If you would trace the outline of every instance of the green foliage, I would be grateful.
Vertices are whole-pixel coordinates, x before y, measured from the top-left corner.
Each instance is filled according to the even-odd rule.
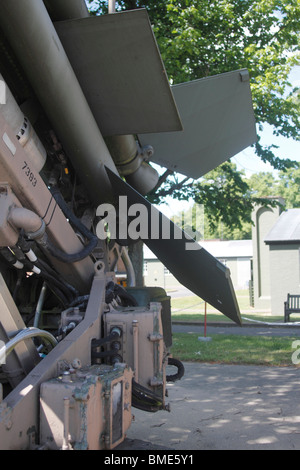
[[[214,238],[229,239],[247,239],[251,238],[252,223],[251,214],[256,204],[268,206],[275,206],[278,202],[268,198],[272,196],[284,195],[280,193],[275,180],[271,173],[261,174],[254,176],[247,180],[242,172],[236,171],[236,165],[230,162],[226,162],[204,176],[201,180],[194,182],[190,180],[184,180],[180,183],[177,179],[175,194],[178,192],[178,199],[184,200],[188,200],[192,199],[198,205],[204,205],[204,239]],[[174,195],[172,184],[170,181],[155,193],[156,201],[161,200],[170,194]],[[181,224],[180,219],[175,217],[174,220],[179,226]],[[188,213],[184,218],[185,222],[189,220]],[[191,221],[193,232],[197,229]],[[260,187],[260,180],[262,184]]]
[[[273,174],[269,172],[261,172],[252,175],[248,180],[248,184],[251,189],[252,194],[257,197],[271,197],[271,196],[275,197],[279,195],[278,190],[278,182],[275,178]]]
[[[191,195],[194,201],[199,204],[203,204],[207,213],[210,214],[209,222],[210,230],[214,231],[218,225],[221,219],[225,226],[230,227],[242,228],[241,221],[251,223],[251,212],[253,208],[254,200],[250,194],[248,185],[243,179],[240,172],[236,172],[236,166],[232,163],[227,162],[213,170],[200,181],[195,183],[192,187]]]
[[[299,89],[293,89],[287,78],[293,66],[300,65],[299,43],[300,5],[298,0],[146,0],[120,0],[116,2],[116,10],[143,8],[147,9],[170,81],[175,84],[246,67],[250,74],[250,81],[258,132],[262,132],[265,122],[272,126],[274,135],[299,140],[300,130],[300,110]],[[249,233],[251,225],[250,216],[251,210],[257,198],[272,194],[264,194],[257,189],[252,192],[248,182],[231,164],[226,163],[194,184],[189,180],[182,181],[177,175],[173,175],[165,180],[160,190],[148,196],[151,202],[158,203],[167,195],[180,199],[194,198],[195,202],[205,205],[211,232],[215,232],[222,222],[223,231],[228,228]],[[294,189],[299,183],[298,168],[296,163],[283,154],[279,157],[273,153],[275,146],[263,146],[259,135],[255,148],[256,153],[264,162],[268,162],[281,172],[282,183],[275,188],[278,196],[285,194],[289,205],[299,204],[299,195],[295,194]],[[86,0],[93,12],[97,14],[107,13],[107,1],[93,0]]]
[[[251,192],[255,197],[282,197],[285,201],[285,209],[294,208],[300,208],[300,163],[296,163],[294,167],[279,172],[277,180],[272,173],[266,172],[261,172],[257,174],[253,174],[247,181]]]
[[[107,14],[108,12],[108,1],[96,0],[85,0],[90,13],[92,15]]]
[[[278,190],[278,194],[285,199],[286,204],[286,208],[300,208],[300,162],[296,166],[285,171],[280,172],[279,177]]]
[[[288,77],[292,67],[300,63],[299,40],[300,5],[298,0],[184,0],[166,0],[162,1],[148,0],[121,0],[116,2],[117,10],[143,8],[147,9],[168,75],[172,83],[180,83],[241,68],[248,68],[250,75],[254,109],[258,125],[268,123],[273,126],[274,134],[299,140],[299,100],[295,99],[296,90],[291,89]],[[282,169],[283,162],[274,156],[271,148],[263,148],[259,142],[256,146],[256,153],[265,161],[269,161],[275,168]],[[107,12],[107,1],[87,0],[87,4],[95,11],[99,13]]]
[[[295,90],[292,90],[288,81],[288,76],[292,67],[299,63],[299,33],[300,5],[298,1],[287,1],[267,0],[227,1],[195,0],[191,2],[168,0],[167,5],[168,16],[167,23],[163,28],[159,25],[154,28],[166,67],[170,78],[174,83],[178,83],[241,68],[247,68],[250,74],[255,116],[258,124],[268,123],[273,126],[274,134],[299,139],[299,108],[294,98]],[[255,152],[265,161],[269,161],[276,169],[282,169],[284,165],[291,165],[290,161],[283,161],[274,155],[271,147],[264,148],[258,141]]]
[[[200,182],[181,189],[185,196],[193,198],[197,204],[203,204],[205,209],[204,218],[204,239],[218,238],[223,240],[236,239],[250,239],[252,230],[251,214],[255,204],[274,205],[279,203],[272,199],[280,197],[284,199],[283,209],[296,208],[300,207],[300,163],[296,163],[295,167],[279,172],[278,179],[270,172],[261,172],[253,175],[249,178],[245,178],[242,172],[236,172],[235,165],[227,162],[206,175]],[[174,217],[174,222],[180,225],[180,219],[178,215]],[[191,218],[188,213],[183,218],[186,223]],[[163,189],[157,194],[165,194]],[[191,223],[194,232],[197,228]],[[225,210],[229,205],[230,211]]]

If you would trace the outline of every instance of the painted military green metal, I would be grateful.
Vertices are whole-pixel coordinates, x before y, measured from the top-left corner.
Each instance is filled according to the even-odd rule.
[[[183,132],[138,135],[141,145],[152,144],[154,151],[151,161],[169,169],[196,179],[208,172],[253,143],[257,140],[249,80],[248,70],[242,69],[173,86],[172,90],[183,124]]]
[[[181,122],[160,54],[146,10],[142,9],[106,15],[61,22],[55,24],[57,32],[74,70],[103,136],[133,134],[147,132],[163,132],[183,129]]]

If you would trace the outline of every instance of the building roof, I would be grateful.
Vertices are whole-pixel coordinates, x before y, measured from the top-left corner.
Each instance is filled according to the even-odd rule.
[[[212,240],[210,241],[200,241],[200,245],[212,255],[217,258],[243,257],[252,257],[253,255],[252,240],[240,240],[218,241]]]
[[[226,241],[212,240],[207,241],[200,241],[199,244],[207,251],[216,258],[220,259],[223,258],[239,257],[252,258],[253,255],[252,240],[234,240]],[[157,258],[152,251],[144,244],[144,260],[155,259]]]
[[[264,240],[266,244],[270,244],[275,243],[275,244],[282,243],[300,243],[300,209],[290,209],[282,213],[272,228],[267,235]]]

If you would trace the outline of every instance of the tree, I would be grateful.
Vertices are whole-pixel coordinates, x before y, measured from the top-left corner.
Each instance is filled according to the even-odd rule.
[[[269,199],[269,196],[276,196],[281,195],[283,191],[279,191],[278,183],[275,179],[272,173],[261,173],[257,175],[253,175],[250,179],[245,178],[243,172],[236,171],[236,165],[230,162],[226,162],[210,172],[202,178],[199,182],[188,185],[184,192],[184,198],[194,200],[197,205],[201,204],[205,207],[204,224],[204,239],[212,238],[231,239],[251,238],[252,221],[251,216],[255,204],[269,206],[273,206],[278,203]],[[183,219],[192,225],[194,232],[197,228],[190,222],[191,218],[188,213]],[[181,225],[178,215],[174,220],[177,224]],[[163,195],[164,188],[159,191]],[[183,200],[183,195],[181,192],[181,197]],[[165,191],[168,192],[168,186]]]
[[[201,186],[195,200],[205,201],[205,209],[203,225],[201,232],[202,238],[206,239],[217,238],[226,240],[233,239],[246,239],[251,238],[252,225],[251,214],[255,204],[264,201],[265,205],[269,205],[269,198],[283,197],[284,201],[283,209],[300,208],[300,162],[295,167],[280,171],[277,178],[272,172],[262,172],[256,173],[247,178],[241,173],[235,171],[234,165],[227,162],[206,175],[201,181]],[[193,223],[192,215],[195,205],[182,214],[177,214],[171,219],[183,228],[190,226],[195,233],[196,227]],[[230,218],[222,216],[227,212],[223,208],[229,205],[232,209],[229,214]],[[209,210],[212,204],[214,209]],[[192,197],[191,192],[187,195]],[[244,212],[243,217],[240,212]],[[242,194],[243,190],[247,192]]]
[[[294,167],[279,172],[278,178],[275,178],[273,174],[269,172],[262,172],[252,175],[247,181],[251,194],[256,197],[282,197],[285,201],[285,209],[294,208],[300,208],[300,194],[299,190],[300,186],[300,163],[296,163]]]
[[[293,168],[287,169],[286,171],[282,171],[279,173],[278,194],[285,199],[286,208],[300,208],[300,165],[299,163]]]
[[[262,146],[260,134],[265,124],[271,125],[274,135],[299,140],[300,131],[299,112],[299,90],[293,89],[289,81],[289,75],[292,68],[300,64],[299,41],[300,7],[299,0],[118,0],[115,5],[118,11],[139,8],[147,9],[168,75],[171,83],[175,84],[243,68],[249,71],[254,110],[258,129],[258,141],[255,145],[255,152],[265,162],[269,162],[275,168],[285,172],[286,177],[292,174],[286,170],[295,168],[296,164],[288,155],[276,156],[273,151],[276,145]],[[254,196],[259,197],[258,193],[253,195],[247,182],[235,168],[226,163],[196,182],[167,171],[161,176],[160,185],[147,197],[153,202],[160,202],[168,195],[181,199],[192,197],[199,203],[204,204],[209,217],[209,221],[212,231],[221,221],[224,226],[241,228],[242,223],[248,224]],[[107,1],[93,0],[86,0],[94,14],[107,13]]]
[[[278,181],[271,172],[261,172],[253,174],[247,181],[247,185],[248,184],[252,195],[256,197],[269,197],[273,196],[274,197],[279,196]]]
[[[292,89],[288,79],[292,67],[300,64],[299,41],[300,5],[298,0],[168,0],[161,1],[149,0],[121,0],[116,3],[117,10],[143,8],[147,9],[169,78],[172,83],[180,83],[241,68],[247,68],[250,74],[252,95],[256,120],[260,133],[265,123],[271,124],[274,134],[299,140],[300,123],[299,118],[299,101],[296,89]],[[285,155],[280,158],[275,156],[272,150],[274,145],[263,147],[259,139],[256,146],[256,153],[264,161],[269,161],[277,170],[291,167],[295,164]],[[107,1],[86,0],[92,11],[97,14],[107,12]]]

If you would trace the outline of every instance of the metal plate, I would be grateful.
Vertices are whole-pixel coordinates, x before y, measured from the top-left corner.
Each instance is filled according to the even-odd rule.
[[[144,242],[163,264],[176,278],[179,282],[214,307],[233,321],[240,325],[242,324],[238,305],[232,283],[229,269],[210,254],[203,248],[186,234],[177,226],[161,213],[129,185],[107,168],[106,170],[116,196],[126,196],[128,209],[132,204],[139,204],[146,207],[148,220],[148,236],[141,237]],[[166,236],[167,229],[164,233],[162,227],[166,228],[170,226],[170,236]],[[160,230],[158,230],[158,222],[160,226]]]
[[[162,166],[196,179],[205,174],[256,141],[257,140],[249,81],[248,71],[244,69],[197,80],[172,87],[173,94],[181,117],[184,130],[181,132],[145,135],[138,135],[142,146],[149,144],[154,147],[154,154],[151,160]]]
[[[154,37],[146,10],[142,9],[107,15],[97,16],[55,23],[55,27],[77,77],[101,131],[104,136],[180,130],[182,126],[163,63]]]

